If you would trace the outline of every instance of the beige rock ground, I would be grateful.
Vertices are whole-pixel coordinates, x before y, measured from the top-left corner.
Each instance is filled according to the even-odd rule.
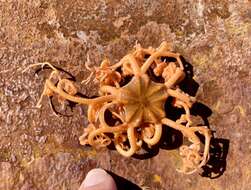
[[[212,1],[195,0],[191,1],[160,0],[156,1],[148,0],[90,0],[0,0],[0,190],[7,190],[63,190],[73,190],[77,189],[88,170],[95,167],[102,167],[127,179],[138,186],[151,189],[194,190],[204,189],[209,190],[249,190],[251,186],[251,46],[251,2],[247,0],[233,1],[218,0]],[[98,65],[105,56],[116,62],[138,42],[145,47],[151,46],[156,47],[164,40],[172,42],[175,50],[181,53],[187,61],[193,65],[194,78],[200,86],[197,93],[198,101],[206,106],[197,106],[197,112],[206,117],[212,130],[216,131],[211,151],[212,157],[209,163],[212,167],[204,167],[205,171],[188,176],[174,171],[179,162],[177,151],[178,142],[172,142],[175,132],[167,129],[165,138],[160,145],[159,149],[143,159],[135,158],[123,158],[113,150],[96,151],[78,144],[78,138],[81,134],[86,123],[86,107],[75,106],[72,111],[67,108],[66,113],[74,114],[70,117],[55,117],[49,107],[48,100],[44,99],[42,109],[36,109],[35,105],[41,93],[44,80],[49,72],[43,71],[37,77],[33,71],[22,73],[23,69],[34,63],[48,61],[72,73],[79,82],[89,74],[84,66],[88,55],[93,65]],[[97,92],[92,82],[86,86],[80,87],[82,93],[93,97]]]

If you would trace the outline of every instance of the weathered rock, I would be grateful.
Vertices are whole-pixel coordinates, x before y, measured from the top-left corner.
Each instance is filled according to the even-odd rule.
[[[251,128],[251,89],[250,85],[251,71],[251,22],[250,1],[244,0],[238,1],[206,1],[202,0],[184,1],[164,0],[156,1],[148,0],[104,1],[62,0],[8,1],[1,0],[0,5],[0,161],[0,189],[9,190],[20,189],[24,190],[63,189],[77,189],[87,171],[93,167],[100,166],[120,175],[137,184],[152,189],[171,189],[175,190],[192,189],[238,189],[249,190],[251,185]],[[167,128],[165,141],[150,154],[141,159],[137,158],[123,158],[112,150],[97,153],[90,148],[82,147],[78,144],[78,137],[83,133],[83,127],[86,123],[86,109],[77,105],[73,110],[65,110],[73,116],[69,117],[56,117],[49,108],[48,100],[44,98],[41,109],[34,108],[41,94],[44,82],[49,73],[46,69],[35,75],[33,70],[22,73],[23,69],[33,63],[48,61],[73,74],[79,82],[88,76],[89,72],[85,69],[84,65],[89,55],[91,66],[98,65],[104,57],[109,57],[114,64],[134,46],[136,42],[145,47],[150,46],[156,47],[164,40],[172,42],[174,50],[180,52],[193,67],[194,79],[200,86],[196,94],[198,101],[206,105],[195,108],[207,120],[212,130],[216,131],[212,149],[212,158],[209,163],[213,168],[206,167],[202,177],[198,173],[190,176],[185,176],[175,171],[176,166],[179,166],[179,157],[176,149],[179,144],[170,133],[174,132]],[[89,96],[97,95],[97,90],[95,84],[91,83],[85,86],[78,84],[81,92]],[[207,176],[218,177],[212,180]]]

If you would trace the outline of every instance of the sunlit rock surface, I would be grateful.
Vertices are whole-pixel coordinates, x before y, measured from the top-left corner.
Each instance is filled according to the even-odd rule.
[[[216,190],[235,189],[249,190],[251,186],[251,38],[251,4],[249,0],[231,1],[219,0],[210,2],[201,0],[186,1],[162,0],[157,1],[147,0],[95,0],[91,1],[81,0],[18,0],[0,0],[0,166],[0,189],[9,190],[59,190],[66,189],[73,190],[77,189],[88,170],[95,167],[102,167],[127,179],[140,187],[162,190],[190,190]],[[87,108],[76,106],[72,110],[66,106],[64,108],[56,104],[56,109],[73,117],[54,116],[45,97],[42,109],[34,108],[42,91],[44,80],[48,74],[48,70],[41,71],[36,76],[33,70],[22,74],[22,70],[30,64],[39,62],[48,61],[72,73],[78,82],[87,77],[89,73],[84,66],[88,56],[92,65],[98,65],[104,57],[109,57],[114,64],[138,42],[145,47],[151,46],[156,47],[164,40],[172,42],[174,50],[180,52],[193,67],[194,80],[200,85],[196,95],[198,99],[204,106],[201,112],[207,119],[211,129],[215,131],[212,152],[213,156],[210,162],[212,169],[208,165],[204,171],[189,176],[178,173],[174,170],[179,164],[179,158],[177,150],[178,143],[170,134],[176,133],[167,128],[166,136],[159,148],[147,157],[124,158],[113,150],[106,150],[97,152],[89,147],[83,147],[78,144],[78,137],[83,133],[83,128],[87,123],[85,116]],[[91,96],[96,95],[97,91],[94,84],[90,83],[86,86],[78,85],[82,93]]]

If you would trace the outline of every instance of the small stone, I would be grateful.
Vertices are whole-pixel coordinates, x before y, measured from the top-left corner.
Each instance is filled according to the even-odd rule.
[[[11,162],[16,162],[17,159],[15,155],[13,154],[11,154],[10,159]]]
[[[46,141],[47,140],[47,136],[44,136],[40,137],[38,142],[42,144],[44,144]]]
[[[76,34],[78,38],[82,40],[86,43],[87,43],[89,37],[87,35],[84,31],[77,31]]]

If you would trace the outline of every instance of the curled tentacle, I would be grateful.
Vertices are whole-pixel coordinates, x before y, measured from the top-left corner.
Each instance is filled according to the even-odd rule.
[[[142,131],[142,137],[143,141],[147,143],[149,145],[154,145],[158,143],[161,137],[162,133],[162,124],[158,124],[152,125],[154,124],[149,124],[149,126],[143,128]]]
[[[168,88],[167,91],[169,95],[179,100],[180,100],[185,103],[190,107],[188,108],[191,108],[193,104],[196,100],[194,97],[189,96],[189,95],[182,92],[178,89],[173,90],[173,89]]]
[[[185,74],[184,73],[182,69],[178,68],[177,68],[175,72],[165,83],[166,87],[169,88],[173,86],[179,82],[181,78],[182,79],[183,79]]]
[[[103,104],[90,104],[88,108],[87,115],[88,119],[90,123],[94,123],[97,122],[100,108],[101,108]]]
[[[51,81],[47,79],[45,85],[51,90],[64,98],[73,102],[81,104],[91,104],[104,102],[108,102],[114,100],[115,97],[112,95],[104,96],[93,99],[82,98],[80,97],[73,96],[65,92],[61,89],[57,88]]]
[[[184,117],[185,116],[184,120],[187,121],[189,126],[192,125],[192,122],[190,118],[191,117],[190,112],[189,106],[185,103],[183,101],[177,100],[175,98],[174,106],[176,106],[180,108],[182,108],[180,107],[184,108],[185,112],[185,115],[180,116],[182,117],[182,116]]]
[[[106,133],[112,133],[110,134],[121,132],[126,131],[127,127],[125,124],[121,124],[121,125],[114,127],[102,127],[95,130],[91,132],[88,136],[88,143],[93,146],[100,146],[98,143],[97,145],[95,139],[99,136],[101,136]],[[105,145],[103,146],[105,146],[109,145],[107,144]],[[107,135],[105,136],[109,138]]]
[[[118,138],[115,138],[115,147],[117,151],[121,154],[126,157],[129,157],[136,153],[136,152],[138,149],[137,141],[136,139],[135,128],[132,127],[128,127],[127,131],[127,135],[129,143],[129,148],[125,150],[124,147],[121,146],[121,143]]]
[[[173,121],[169,119],[166,118],[162,120],[162,123],[182,132],[184,136],[186,136],[192,144],[188,146],[183,145],[180,149],[180,153],[183,158],[183,166],[181,170],[180,171],[184,173],[189,174],[193,173],[206,164],[206,163],[209,158],[209,152],[211,135],[210,130],[206,128],[202,127],[186,127]],[[196,134],[197,131],[205,136],[205,145],[203,153],[203,156],[200,155],[201,144],[200,140]]]
[[[180,59],[180,55],[178,54],[166,51],[158,51],[154,53],[146,60],[146,62],[142,65],[141,70],[142,73],[146,73],[146,72],[152,64],[154,61],[155,60],[159,58],[160,57],[172,57],[176,59],[177,59],[177,61],[182,71],[184,69],[183,65]]]

